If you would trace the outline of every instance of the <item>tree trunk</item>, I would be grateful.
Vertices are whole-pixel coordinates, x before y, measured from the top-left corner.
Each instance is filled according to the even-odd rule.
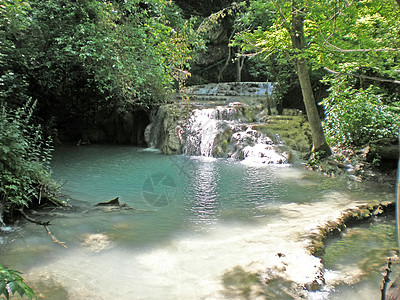
[[[397,185],[396,196],[397,194],[396,201],[396,215],[397,227],[398,243],[398,247],[400,251],[400,128],[399,130],[399,137],[398,135],[399,141],[399,157],[397,175]]]
[[[297,74],[300,82],[302,93],[308,119],[311,129],[313,145],[312,152],[325,151],[325,156],[331,155],[331,150],[326,141],[317,109],[309,75],[306,60],[303,58],[297,58],[296,61]],[[304,14],[297,6],[295,1],[293,1],[292,14],[293,14],[292,19],[291,35],[292,45],[294,49],[300,50],[304,50],[305,41],[303,24],[304,20]]]
[[[324,151],[327,156],[331,155],[331,150],[329,146],[326,141],[316,105],[315,100],[307,67],[305,59],[298,59],[296,63],[297,70],[297,74],[300,82],[302,93],[308,119],[311,129],[312,136],[313,146],[312,152]]]
[[[243,66],[244,66],[245,57],[241,56],[241,54],[239,50],[236,54],[237,57],[236,62],[236,80],[237,82],[241,82],[242,81],[242,77],[241,75]]]

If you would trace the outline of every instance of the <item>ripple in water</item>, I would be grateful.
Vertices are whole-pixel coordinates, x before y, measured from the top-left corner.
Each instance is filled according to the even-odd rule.
[[[59,240],[66,242],[69,248],[65,250],[51,242],[42,228],[33,224],[21,223],[20,229],[11,233],[3,246],[0,261],[24,272],[24,277],[34,286],[53,287],[53,290],[39,290],[48,297],[59,294],[68,299],[228,299],[247,288],[253,293],[261,292],[260,281],[253,283],[251,274],[257,274],[263,286],[270,274],[281,274],[283,278],[302,284],[312,281],[323,268],[318,258],[309,255],[306,249],[309,241],[308,233],[319,225],[340,215],[339,210],[355,205],[361,201],[382,199],[382,192],[375,188],[371,192],[360,187],[346,190],[344,185],[318,175],[296,167],[248,166],[235,161],[222,159],[208,161],[184,156],[166,156],[160,153],[131,147],[93,146],[86,147],[64,147],[57,149],[53,162],[53,177],[66,183],[63,190],[77,207],[75,211],[61,212],[53,221],[52,231]],[[162,172],[174,178],[176,189],[174,199],[166,207],[152,207],[143,197],[143,185],[150,175]],[[94,210],[94,204],[120,196],[120,201],[132,206],[135,210],[115,211]],[[239,277],[249,278],[249,287],[241,287]]]

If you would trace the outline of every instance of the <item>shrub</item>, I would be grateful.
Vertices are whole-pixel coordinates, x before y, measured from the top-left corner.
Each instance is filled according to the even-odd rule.
[[[28,101],[24,106],[18,109],[14,110],[9,109],[4,105],[0,107],[0,202],[4,208],[8,210],[28,205],[31,201],[35,200],[40,203],[42,197],[48,197],[50,193],[57,187],[50,177],[49,166],[52,150],[51,139],[44,137],[40,126],[32,124],[32,113],[35,106],[34,102]]]
[[[331,88],[329,97],[322,101],[326,114],[324,125],[329,142],[341,145],[352,145],[359,146],[384,138],[392,138],[397,136],[400,123],[400,102],[391,98],[378,88],[371,85],[367,88],[355,88],[347,86],[343,81],[336,82]]]

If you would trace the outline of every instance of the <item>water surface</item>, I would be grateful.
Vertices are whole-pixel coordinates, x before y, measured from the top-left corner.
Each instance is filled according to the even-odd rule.
[[[393,193],[372,186],[366,187],[358,183],[330,179],[297,166],[247,165],[234,160],[179,156],[166,156],[157,151],[126,146],[91,146],[86,147],[64,146],[57,149],[52,163],[53,177],[64,184],[62,191],[69,199],[73,209],[54,211],[57,215],[52,221],[51,230],[59,240],[66,242],[67,250],[52,242],[42,227],[20,221],[11,232],[4,233],[0,263],[23,271],[28,281],[47,299],[227,299],[269,295],[269,291],[256,281],[243,280],[257,274],[280,271],[285,279],[300,283],[309,281],[321,265],[318,259],[309,255],[307,249],[309,232],[326,221],[338,217],[340,210],[361,203],[391,200]],[[107,210],[96,208],[95,203],[107,201],[116,197],[131,209]],[[277,293],[268,298],[287,299],[287,294]],[[314,294],[309,297],[329,297],[330,292],[321,295]],[[373,296],[378,298],[379,290]]]

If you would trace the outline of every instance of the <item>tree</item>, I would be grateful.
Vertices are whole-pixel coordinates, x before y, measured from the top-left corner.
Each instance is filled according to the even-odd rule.
[[[170,1],[164,0],[143,1],[139,0],[115,1],[84,0],[72,1],[10,1],[0,4],[0,12],[3,17],[0,21],[0,89],[2,102],[23,104],[29,96],[37,100],[39,112],[43,119],[54,116],[58,127],[74,132],[81,132],[86,128],[94,126],[95,114],[100,111],[113,112],[123,112],[129,109],[147,109],[170,100],[169,96],[189,66],[189,62],[203,45],[192,25],[192,21],[183,19],[180,9]],[[24,15],[26,22],[19,22]]]
[[[324,151],[325,155],[330,155],[331,151],[329,146],[326,141],[317,109],[309,75],[305,51],[307,43],[304,31],[304,23],[307,12],[307,5],[302,1],[290,1],[279,0],[268,3],[261,1],[252,1],[252,9],[265,8],[265,13],[270,19],[265,27],[259,27],[251,32],[242,32],[238,35],[237,40],[244,50],[248,52],[256,50],[258,54],[267,52],[269,56],[274,53],[286,52],[290,55],[295,64],[298,78],[301,86],[303,98],[312,133],[313,146],[312,152]]]
[[[262,54],[267,58],[274,53],[284,53],[289,56],[296,66],[298,76],[301,83],[305,103],[311,103],[311,91],[307,82],[307,67],[313,69],[325,69],[327,74],[325,82],[338,92],[339,77],[347,78],[347,83],[339,85],[343,89],[353,88],[354,92],[346,94],[356,97],[359,89],[365,96],[365,104],[369,101],[374,92],[382,101],[382,105],[375,106],[377,111],[382,110],[385,116],[394,115],[398,105],[397,94],[399,90],[396,86],[399,76],[397,64],[400,51],[398,30],[399,26],[399,12],[395,1],[377,1],[367,0],[360,2],[355,1],[351,2],[343,1],[274,0],[270,2],[258,1],[250,1],[250,13],[254,15],[261,13],[253,11],[261,9],[270,23],[254,29],[242,31],[236,39],[248,53]],[[318,124],[313,131],[314,148],[326,147]],[[337,96],[341,94],[332,92],[323,105],[328,110],[341,101]],[[335,129],[329,127],[338,120],[330,119],[329,115],[325,125],[331,130],[326,131],[332,142],[338,142],[330,135],[342,125],[338,123]],[[314,113],[312,108],[307,114],[311,123],[317,123],[313,119]],[[344,116],[347,112],[343,110],[335,116]],[[351,106],[352,98],[347,99],[347,106]],[[376,125],[371,125],[373,131]]]
[[[331,154],[331,150],[326,141],[321,122],[316,105],[307,66],[306,58],[301,55],[306,43],[304,32],[305,7],[303,3],[292,1],[292,15],[291,28],[289,25],[287,29],[291,35],[292,46],[296,52],[298,50],[300,55],[295,56],[295,62],[297,70],[297,74],[300,82],[302,93],[307,115],[309,121],[312,134],[313,147],[312,152],[324,151],[325,155],[329,156]]]

